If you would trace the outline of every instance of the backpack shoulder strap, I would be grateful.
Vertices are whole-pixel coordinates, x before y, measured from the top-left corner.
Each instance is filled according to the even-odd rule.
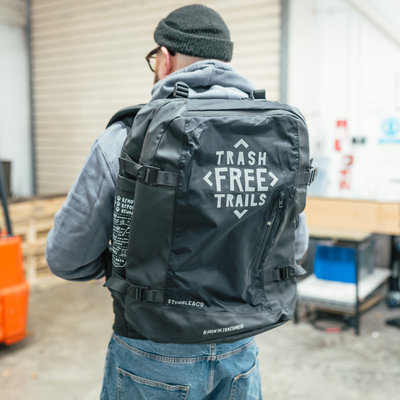
[[[130,128],[136,115],[139,111],[144,105],[145,104],[140,104],[138,105],[132,106],[124,108],[115,113],[108,123],[106,127],[106,129],[110,126],[116,122],[120,121],[124,123],[126,126]]]

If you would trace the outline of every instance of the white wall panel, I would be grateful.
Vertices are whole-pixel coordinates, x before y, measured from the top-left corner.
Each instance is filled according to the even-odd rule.
[[[376,23],[350,1],[342,0],[291,0],[289,67],[289,102],[301,109],[308,121],[312,156],[320,171],[317,180],[310,188],[310,194],[335,198],[349,198],[387,202],[400,202],[400,47],[380,25]],[[380,21],[387,17],[388,27],[392,22],[400,32],[400,23],[397,17],[400,7],[398,1],[386,0],[366,0],[362,5],[373,7],[376,18]]]
[[[32,150],[31,135],[29,63],[26,26],[27,20],[25,0],[0,0],[0,159],[11,162],[11,191],[14,196],[29,196],[33,194]]]

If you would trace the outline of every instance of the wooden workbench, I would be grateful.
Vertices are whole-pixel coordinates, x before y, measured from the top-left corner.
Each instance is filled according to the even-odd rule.
[[[395,240],[394,236],[400,235],[400,203],[382,203],[370,201],[308,197],[305,211],[310,232],[310,236],[317,238],[328,237],[332,239],[362,240],[363,236],[372,233],[392,235],[391,269],[399,255],[393,249]],[[342,314],[346,305],[348,313],[353,307],[351,314],[355,314],[356,324],[356,333],[359,333],[359,314],[369,308],[383,297],[379,294],[369,299],[366,295],[385,282],[391,274],[391,270],[375,270],[374,275],[363,281],[363,285],[343,284],[336,282],[320,282],[310,275],[299,288],[299,298],[303,298],[305,303],[311,302],[320,306],[324,303],[324,307],[327,308],[327,299],[333,308],[338,308],[338,299],[332,296],[332,292],[340,294]],[[330,293],[319,285],[327,285],[332,289]],[[319,295],[307,293],[311,290],[317,291]],[[327,295],[329,299],[317,297]],[[376,286],[368,286],[367,283],[372,283]],[[314,289],[315,283],[318,289]],[[346,290],[341,286],[346,286]]]
[[[400,203],[381,203],[370,201],[320,198],[314,197],[308,197],[305,211],[307,219],[307,224],[309,228],[324,229],[335,229],[345,231],[360,231],[391,235],[400,235]]]

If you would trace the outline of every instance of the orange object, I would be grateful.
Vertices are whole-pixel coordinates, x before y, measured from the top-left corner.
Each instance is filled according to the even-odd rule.
[[[26,328],[29,290],[29,284],[25,281],[23,269],[22,242],[19,236],[0,237],[0,341],[8,345],[15,343],[23,339],[26,335]]]

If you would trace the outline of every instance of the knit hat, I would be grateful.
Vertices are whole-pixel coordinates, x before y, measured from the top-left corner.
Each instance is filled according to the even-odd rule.
[[[195,4],[183,7],[173,11],[165,18],[160,21],[154,33],[154,38],[156,43],[169,49],[185,55],[228,61],[232,60],[233,44],[230,40],[230,33],[228,28],[220,15],[215,11],[203,5]]]

